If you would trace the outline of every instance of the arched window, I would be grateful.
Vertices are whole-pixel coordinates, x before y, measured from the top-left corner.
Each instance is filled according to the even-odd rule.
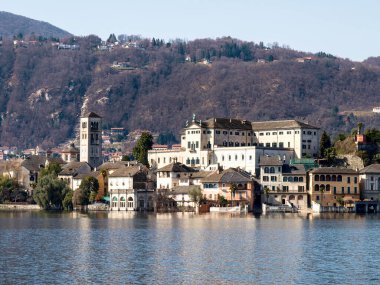
[[[294,177],[294,182],[298,182],[298,177]]]
[[[133,199],[134,198],[130,197],[128,199],[128,206],[129,208],[133,208],[134,207],[133,203]]]
[[[115,195],[112,199],[112,207],[117,207],[117,198]]]
[[[121,208],[125,208],[126,204],[125,199],[126,198],[122,197],[120,199],[120,206]]]
[[[303,196],[302,195],[298,195],[298,200],[300,200],[298,201],[303,200]]]
[[[314,191],[318,192],[319,190],[319,186],[317,183],[314,187]]]
[[[270,173],[275,173],[275,168],[274,167],[270,167]]]
[[[326,186],[326,190],[324,191],[330,191],[330,184],[327,184]]]
[[[299,182],[303,182],[303,177],[299,177]]]
[[[283,182],[287,182],[288,181],[288,177],[283,177]]]
[[[196,164],[200,164],[200,162],[199,158],[196,158]]]
[[[186,160],[186,164],[190,164],[190,159],[188,157]]]
[[[325,175],[320,175],[320,181],[325,181]]]
[[[337,176],[337,181],[342,181],[342,176],[340,175]]]
[[[295,200],[295,196],[294,195],[290,195],[289,198],[290,202],[292,200]]]
[[[331,181],[337,181],[337,179],[336,175],[332,175],[332,177]]]
[[[191,165],[194,165],[195,163],[195,159],[193,157],[191,160]]]
[[[331,181],[331,176],[330,175],[326,175],[326,181]]]
[[[315,175],[314,179],[315,181],[319,181],[320,180],[319,175]]]
[[[269,173],[269,168],[267,167],[264,168],[264,173]]]
[[[288,177],[288,182],[293,182],[293,177]]]

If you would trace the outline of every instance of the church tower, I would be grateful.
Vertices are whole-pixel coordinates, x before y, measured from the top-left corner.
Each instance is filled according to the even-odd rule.
[[[80,122],[80,161],[89,163],[92,167],[96,167],[102,164],[102,142],[101,138],[102,130],[102,118],[98,115],[92,112],[90,112],[81,117]]]

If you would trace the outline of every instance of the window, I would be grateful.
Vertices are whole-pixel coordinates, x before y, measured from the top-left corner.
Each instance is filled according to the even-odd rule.
[[[283,177],[283,182],[287,182],[288,181],[288,177]]]
[[[268,182],[269,181],[269,177],[267,176],[263,176],[263,180],[264,182]]]
[[[320,179],[319,180],[319,175],[315,175],[314,178],[315,181],[319,181]]]
[[[252,160],[252,155],[250,155],[249,158],[249,160]]]
[[[226,135],[229,133],[227,131],[223,131],[223,134]]]
[[[242,159],[244,162],[244,155],[242,155]]]
[[[283,148],[284,147],[284,143],[282,142],[279,143],[279,148]]]
[[[266,147],[270,147],[270,143],[266,143]]]
[[[275,148],[277,147],[277,143],[272,143],[272,147]]]
[[[270,134],[270,132],[266,132],[266,135],[269,136]]]
[[[345,190],[344,187],[341,188],[341,192],[343,195]]]
[[[342,180],[342,176],[340,175],[337,176],[337,181],[341,182]]]
[[[347,194],[350,194],[350,187],[347,187]]]
[[[354,187],[354,194],[357,194],[357,187]]]
[[[216,134],[220,134],[220,131],[218,130],[217,129]]]
[[[196,141],[196,148],[199,148],[199,143],[200,142]]]
[[[350,177],[347,177],[347,183],[350,183]]]
[[[282,191],[284,192],[288,192],[289,190],[288,186],[282,186]]]
[[[357,177],[354,177],[354,183],[357,184]]]
[[[277,135],[277,132],[272,132],[272,135]]]
[[[276,182],[277,181],[277,177],[275,176],[271,176],[271,182]]]
[[[224,154],[222,157],[222,161],[224,161]]]
[[[306,149],[306,145],[302,145],[302,149]]]
[[[239,135],[240,133],[239,132],[235,132],[235,135]]]
[[[333,193],[336,194],[336,187],[334,185],[333,189]]]
[[[87,128],[87,122],[83,122],[82,124],[82,128]]]
[[[291,131],[287,131],[287,134],[291,134],[292,132]]]
[[[279,135],[283,135],[283,132],[281,131],[280,130]]]
[[[274,167],[270,167],[270,173],[275,173],[275,168]]]
[[[325,175],[320,175],[320,181],[325,181]]]
[[[229,161],[231,161],[231,155],[229,155]]]
[[[299,177],[299,182],[303,182],[303,177]]]
[[[264,133],[259,133],[259,136],[264,136]]]
[[[238,159],[238,156],[236,154],[235,156],[235,161],[239,160]]]

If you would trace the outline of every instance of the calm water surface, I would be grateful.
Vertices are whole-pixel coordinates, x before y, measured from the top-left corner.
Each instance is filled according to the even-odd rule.
[[[92,214],[0,211],[0,284],[380,284],[380,216],[365,216],[337,214],[313,215],[279,214],[256,217],[249,215],[217,215],[169,214],[103,213]]]

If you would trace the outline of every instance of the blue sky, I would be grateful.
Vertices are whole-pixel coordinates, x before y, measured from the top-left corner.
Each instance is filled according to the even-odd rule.
[[[227,36],[249,41],[269,43],[277,42],[281,45],[287,45],[296,50],[311,52],[324,51],[345,58],[349,58],[356,61],[361,61],[370,56],[380,56],[379,39],[376,27],[380,27],[380,1],[374,0],[257,0],[106,0],[66,0],[62,1],[42,0],[0,0],[0,10],[9,12],[39,20],[48,22],[76,35],[84,35],[95,34],[104,39],[111,33],[120,34],[137,34],[146,37],[159,37],[167,40],[179,38],[189,40],[200,38],[213,38]]]

